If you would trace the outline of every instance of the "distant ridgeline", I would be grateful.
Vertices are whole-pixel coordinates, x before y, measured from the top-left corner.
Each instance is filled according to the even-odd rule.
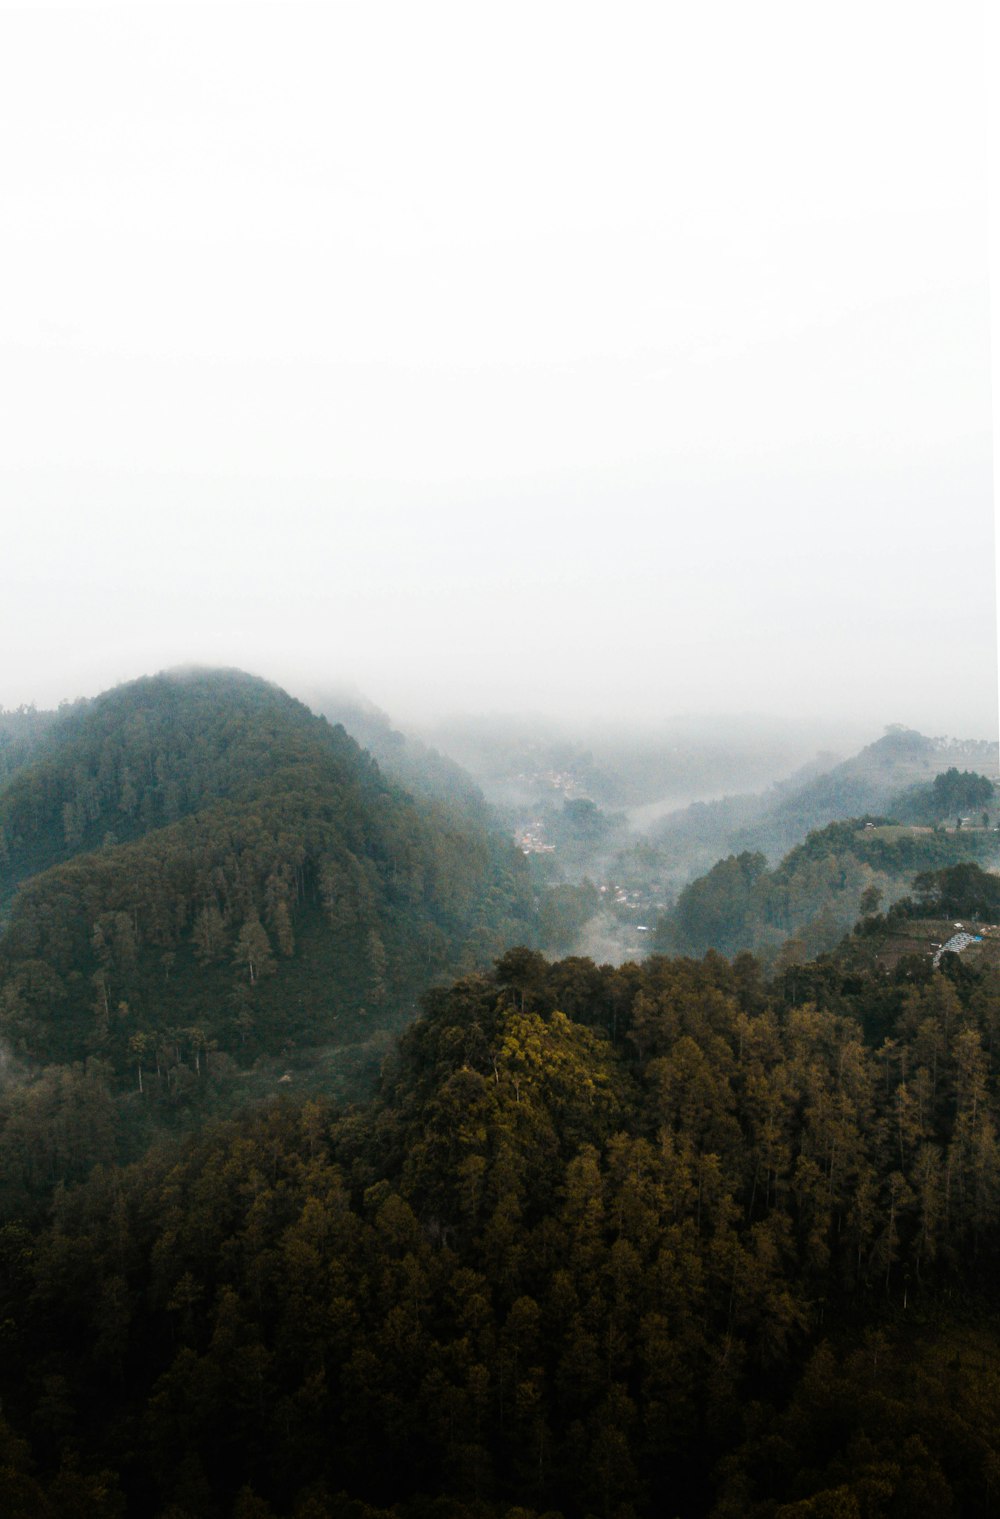
[[[461,766],[436,750],[394,728],[386,714],[365,699],[334,692],[320,692],[310,698],[312,707],[334,725],[340,725],[375,758],[384,774],[417,796],[447,802],[452,809],[469,817],[481,826],[496,826],[496,819],[481,790]]]
[[[906,895],[913,876],[965,861],[994,865],[1000,857],[1000,835],[984,823],[980,812],[977,825],[947,829],[906,825],[882,818],[863,817],[834,823],[812,832],[772,870],[759,850],[730,855],[682,890],[673,908],[659,919],[653,944],[660,952],[702,954],[710,948],[729,955],[748,949],[770,960],[777,954],[785,960],[803,960],[833,947],[861,916]],[[958,777],[958,786],[948,777],[941,777],[954,792],[961,786],[985,799],[982,787],[994,788],[986,777]],[[929,793],[940,800],[936,783],[909,793],[911,812],[923,813]]]
[[[12,711],[0,710],[0,786],[33,757],[43,742],[45,736],[57,719],[57,713],[38,710],[30,706],[23,706]]]
[[[576,956],[551,965],[526,943],[536,931],[567,940],[598,892],[562,882],[535,907],[520,851],[479,825],[474,794],[456,810],[425,798],[448,769],[413,752],[415,802],[349,737],[274,687],[234,672],[155,677],[49,717],[8,714],[18,743],[0,790],[6,920],[0,938],[0,1507],[4,1519],[500,1519],[604,1514],[613,1519],[885,1519],[913,1515],[995,1516],[1000,1453],[997,1267],[1000,1256],[1000,929],[1000,878],[982,869],[998,848],[980,778],[957,771],[910,788],[895,821],[863,816],[814,831],[772,869],[761,851],[734,853],[685,890],[656,937],[700,956],[609,966]],[[384,1038],[379,1089],[370,1104],[342,1109],[321,1060],[323,1041],[407,1023],[398,1045]],[[606,831],[596,807],[575,804],[564,821],[581,846]],[[943,803],[956,812],[947,830],[916,821]],[[831,953],[804,960],[861,918]],[[762,946],[773,973],[741,947]]]
[[[907,823],[944,823],[954,826],[957,816],[972,813],[976,822],[987,809],[993,823],[1000,821],[1000,808],[996,800],[997,744],[930,738],[908,729],[894,728],[849,759],[820,770],[814,765],[760,794],[727,797],[714,802],[693,804],[660,820],[650,832],[654,842],[679,854],[702,870],[721,855],[762,852],[773,864],[814,830],[831,822],[860,817],[889,817]]]
[[[417,802],[386,779],[352,739],[271,684],[236,672],[193,672],[143,679],[59,714],[0,790],[0,878],[6,919],[0,941],[0,1031],[23,1052],[51,1062],[101,1054],[119,1069],[176,1055],[196,1060],[199,1048],[275,1049],[290,1041],[317,1042],[344,1011],[385,1023],[432,978],[487,962],[508,943],[532,937],[530,896],[519,851],[442,803]]]
[[[966,822],[973,825],[989,826],[995,819],[997,801],[995,784],[988,776],[968,771],[960,771],[954,766],[936,776],[930,784],[913,787],[896,798],[892,807],[894,814],[903,822],[929,825]]]

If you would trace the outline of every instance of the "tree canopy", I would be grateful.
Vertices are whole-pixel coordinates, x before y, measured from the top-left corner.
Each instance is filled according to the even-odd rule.
[[[548,962],[529,950],[508,952],[496,969],[434,992],[384,1068],[380,1093],[369,1107],[339,1112],[327,1101],[287,1096],[120,1167],[104,1161],[56,1196],[50,1219],[24,1223],[9,1189],[0,1241],[6,1512],[213,1516],[420,1513],[432,1497],[441,1511],[715,1515],[989,1513],[1000,1443],[994,1391],[1000,1359],[991,1306],[1000,1228],[997,1059],[1000,998],[995,972],[956,982],[936,971],[918,983],[821,964],[801,980],[766,983],[752,959],[651,960],[643,967]],[[3,1138],[30,1165],[32,1127],[77,1110],[75,1146],[100,1157],[101,1080],[72,1107],[52,1088],[6,1111]]]

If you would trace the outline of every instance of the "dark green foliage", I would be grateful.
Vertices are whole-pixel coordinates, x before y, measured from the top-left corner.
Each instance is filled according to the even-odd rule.
[[[605,840],[613,830],[616,821],[602,812],[592,800],[584,798],[565,800],[562,808],[561,821],[562,832],[568,837],[592,846]]]
[[[891,902],[903,895],[916,871],[929,880],[936,867],[939,876],[972,871],[976,881],[992,880],[974,864],[961,863],[976,857],[991,861],[998,853],[997,836],[986,831],[952,833],[900,827],[884,819],[863,817],[834,823],[812,833],[773,869],[767,869],[763,855],[746,853],[719,862],[681,892],[673,909],[662,917],[657,927],[656,948],[669,952],[702,953],[711,947],[729,955],[745,948],[772,960],[779,951],[802,959],[832,949],[862,913],[871,911],[872,893]],[[974,888],[975,900],[986,917],[989,894],[980,885]],[[942,907],[943,912],[974,910]]]
[[[44,711],[40,712],[32,706],[22,706],[12,711],[0,710],[0,786],[36,755],[44,743],[45,737],[57,718],[57,714]]]
[[[30,765],[21,768],[0,794],[0,824],[7,840],[8,868],[4,875],[5,895],[21,880],[39,873],[49,865],[106,844],[134,839],[222,800],[241,800],[259,792],[262,785],[322,755],[341,769],[359,769],[360,750],[341,730],[333,729],[273,685],[238,671],[189,671],[159,675],[120,686],[91,702],[83,701],[61,710]]]
[[[754,887],[766,871],[766,859],[761,853],[744,853],[718,862],[707,874],[689,885],[680,894],[669,923],[658,934],[658,948],[671,948],[671,935],[676,946],[700,955],[711,947],[728,954],[748,945],[748,920],[752,909]]]
[[[50,1224],[0,1230],[1,1393],[12,1431],[8,1478],[45,1514],[71,1461],[77,1483],[103,1484],[103,1517],[120,1486],[131,1514],[248,1515],[477,1513],[495,1519],[510,1510],[627,1515],[988,1514],[1000,1452],[1000,1338],[991,1323],[1000,1232],[999,984],[985,971],[959,984],[934,974],[921,986],[823,963],[767,987],[751,959],[662,960],[615,969],[510,950],[495,971],[430,994],[426,1015],[406,1032],[373,1105],[340,1115],[327,1102],[281,1100],[119,1169],[98,1166],[85,1184],[59,1194]],[[976,1300],[967,1323],[949,1305]]]
[[[501,1519],[507,1515],[709,1516],[991,1514],[1000,1466],[995,1270],[1000,1246],[1000,989],[995,972],[956,960],[873,971],[871,941],[859,932],[836,955],[800,964],[846,912],[875,912],[915,870],[922,909],[996,916],[996,880],[955,855],[968,839],[848,821],[813,835],[773,871],[759,854],[733,855],[683,895],[674,927],[692,943],[733,953],[609,967],[576,957],[551,966],[537,950],[523,859],[462,809],[413,801],[343,734],[269,686],[242,677],[195,675],[149,682],[62,715],[0,792],[21,884],[0,940],[0,1020],[23,1062],[0,1055],[0,1512],[14,1516],[182,1519]],[[329,1054],[348,1024],[362,1065],[382,1071],[378,1097],[363,1108],[338,1109]],[[539,909],[549,939],[569,938],[597,895],[587,884],[551,889]],[[772,982],[741,944],[781,950]],[[417,991],[448,973],[462,978],[425,994],[423,1019],[410,1019]],[[585,836],[596,819],[578,808],[569,818]]]
[[[542,943],[549,949],[557,952],[569,949],[581,931],[597,910],[600,903],[599,894],[591,881],[585,879],[579,886],[565,883],[554,886],[543,894],[539,905],[538,930]]]
[[[824,1340],[809,1359],[787,1408],[768,1422],[767,1410],[756,1408],[750,1414],[751,1437],[724,1465],[723,1493],[711,1519],[855,1519],[909,1519],[913,1517],[993,1514],[1000,1391],[1000,1343],[996,1328],[937,1317],[890,1333],[871,1330],[839,1350]]]
[[[961,915],[977,921],[995,922],[1000,916],[1000,877],[986,872],[973,863],[962,863],[942,870],[920,873],[913,882],[918,910],[925,916],[948,916]]]
[[[120,1075],[187,1065],[200,1072],[202,1055],[215,1047],[241,1057],[334,1038],[341,1017],[366,1020],[370,1031],[403,1022],[419,991],[436,977],[488,962],[505,944],[530,934],[531,903],[523,859],[515,849],[439,804],[418,804],[388,781],[352,740],[273,687],[245,676],[226,673],[159,677],[121,689],[64,717],[50,736],[47,757],[21,770],[0,795],[15,879],[23,880],[0,941],[0,1029],[19,1051],[41,1061],[106,1058]],[[130,842],[107,843],[109,823]],[[67,807],[81,826],[63,829]]]
[[[960,771],[953,766],[946,771],[937,775],[930,784],[913,788],[895,799],[892,805],[893,814],[907,822],[933,824],[942,823],[953,824],[957,816],[973,813],[975,823],[980,823],[984,808],[988,812],[994,806],[996,794],[994,784],[987,776],[968,771]]]

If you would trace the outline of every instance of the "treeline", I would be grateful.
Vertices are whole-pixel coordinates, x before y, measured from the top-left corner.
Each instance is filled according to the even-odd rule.
[[[913,788],[896,799],[893,810],[904,821],[920,824],[957,824],[965,813],[973,825],[989,826],[994,821],[997,799],[995,785],[989,777],[952,766],[935,777],[930,784]]]
[[[11,871],[24,876],[0,938],[0,1032],[19,1054],[44,1063],[105,1059],[119,1075],[167,1072],[215,1048],[246,1058],[293,1043],[320,1044],[341,1017],[388,1027],[432,980],[489,962],[506,944],[531,935],[534,908],[522,856],[513,847],[439,804],[419,804],[387,781],[352,740],[263,682],[228,676],[159,677],[121,690],[75,716],[50,757],[19,772],[0,794]],[[136,831],[138,838],[86,849],[87,828],[99,834],[109,820]],[[93,798],[82,838],[70,839],[65,812],[84,806],[83,797]],[[44,868],[49,857],[69,852],[72,857]]]
[[[278,1515],[502,1515],[510,1509],[577,1515],[858,1516],[994,1513],[1000,1454],[994,1302],[1000,1211],[997,1072],[1000,988],[992,972],[886,977],[823,961],[766,983],[754,959],[655,960],[616,969],[513,950],[495,968],[428,996],[426,1015],[405,1034],[372,1106],[339,1114],[324,1102],[284,1100],[58,1194],[50,1223],[31,1229],[11,1216],[0,1234],[1,1389],[9,1425],[0,1473],[2,1511],[200,1519]]]
[[[470,775],[445,755],[393,727],[388,716],[362,698],[334,692],[318,692],[313,701],[314,709],[326,717],[331,724],[342,726],[357,742],[375,758],[383,774],[417,797],[444,803],[454,812],[485,828],[499,829],[499,819]]]
[[[1000,918],[1000,875],[985,871],[972,862],[964,862],[948,868],[920,873],[914,878],[912,893],[894,903],[886,916],[887,921],[916,917],[952,917],[959,915],[977,923],[996,923]]]
[[[863,817],[830,824],[813,832],[772,869],[762,853],[748,851],[727,857],[680,891],[676,903],[657,923],[655,945],[660,952],[702,954],[711,948],[729,956],[748,949],[771,962],[784,950],[783,958],[808,959],[833,948],[863,912],[872,913],[875,904],[889,904],[906,893],[912,876],[949,868],[959,862],[994,861],[1000,849],[996,835],[990,832],[911,831],[882,818]]]
[[[24,705],[14,710],[0,709],[0,785],[4,784],[11,776],[34,756],[56,718],[56,713],[39,710],[32,706]]]
[[[5,896],[20,881],[55,863],[101,846],[127,841],[193,814],[219,800],[246,798],[270,783],[274,776],[322,755],[334,769],[362,774],[367,760],[342,729],[332,728],[275,686],[240,671],[189,671],[148,677],[116,688],[93,700],[74,703],[56,714],[30,758],[0,791],[0,856]],[[373,766],[368,784],[378,784]]]
[[[733,854],[763,852],[772,862],[781,858],[809,834],[833,821],[880,816],[916,824],[955,823],[957,814],[972,812],[972,821],[980,825],[984,809],[996,823],[993,782],[975,771],[959,770],[955,760],[996,771],[996,743],[935,741],[910,730],[896,728],[846,761],[831,765],[832,756],[823,756],[762,794],[730,796],[710,803],[697,803],[662,819],[651,828],[651,840],[684,863],[687,875],[708,869],[715,860]]]

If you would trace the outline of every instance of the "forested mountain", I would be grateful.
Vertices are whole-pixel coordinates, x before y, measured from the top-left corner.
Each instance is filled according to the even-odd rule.
[[[509,942],[530,935],[532,909],[521,855],[511,846],[441,804],[419,803],[388,781],[354,741],[275,687],[236,672],[187,672],[140,681],[70,710],[49,731],[41,755],[18,770],[0,791],[7,889],[19,885],[0,939],[0,1030],[20,1053],[51,1062],[101,1056],[119,1072],[195,1065],[214,1047],[248,1060],[255,1052],[330,1040],[352,1019],[371,1030],[398,1023],[433,978],[487,962]]]
[[[57,713],[31,758],[0,792],[0,845],[6,891],[52,864],[100,846],[132,840],[224,799],[245,799],[271,784],[276,773],[314,759],[320,750],[343,767],[357,764],[357,749],[340,731],[324,730],[308,709],[273,685],[238,671],[176,671],[116,687],[95,700],[77,702]]]
[[[997,785],[989,776],[969,771],[959,771],[955,765],[935,776],[933,782],[908,789],[892,800],[891,810],[901,821],[919,824],[940,824],[961,822],[963,815],[968,815],[968,821],[989,826],[994,822],[997,810]]]
[[[826,822],[864,815],[897,815],[896,801],[899,795],[915,785],[930,783],[936,775],[956,766],[956,762],[970,763],[995,778],[997,774],[997,748],[995,743],[929,738],[913,730],[895,727],[855,756],[780,799],[767,817],[775,840],[788,848],[811,829]]]
[[[761,851],[773,864],[811,832],[832,822],[863,816],[888,816],[911,822],[955,821],[954,798],[938,795],[932,799],[925,790],[939,775],[970,766],[992,781],[998,778],[996,743],[931,738],[897,726],[850,758],[832,766],[820,760],[762,793],[736,795],[708,803],[698,803],[668,815],[650,829],[651,842],[701,871],[720,856]]]
[[[450,807],[465,813],[482,826],[497,826],[497,820],[475,781],[459,764],[434,748],[395,728],[385,713],[361,696],[342,692],[320,690],[309,695],[310,706],[333,724],[342,726],[359,744],[375,758],[384,774],[417,796],[447,803]]]
[[[816,749],[815,733],[796,724],[735,715],[720,719],[706,716],[674,717],[651,727],[618,725],[604,721],[559,724],[537,715],[531,716],[460,716],[437,722],[426,735],[430,743],[456,760],[478,781],[491,801],[507,805],[538,805],[546,801],[585,796],[606,810],[633,809],[645,815],[637,824],[693,795],[719,794],[737,783],[762,787],[798,766]]]
[[[57,721],[57,714],[47,711],[40,711],[31,706],[23,706],[11,711],[0,710],[0,786],[37,753],[50,727]]]
[[[234,672],[190,672],[135,683],[31,724],[0,788],[6,912],[0,943],[0,1511],[14,1519],[580,1519],[876,1519],[995,1514],[1000,1451],[997,1265],[1000,1242],[1000,936],[976,928],[968,953],[945,952],[952,915],[974,928],[1000,909],[999,881],[969,862],[992,860],[998,837],[990,828],[909,826],[860,817],[814,831],[773,868],[761,852],[733,854],[683,892],[659,939],[707,955],[602,966],[578,957],[550,964],[526,941],[571,939],[601,893],[590,882],[556,884],[537,902],[521,851],[485,827],[474,789],[454,807],[441,799],[461,779],[416,748],[411,796],[345,733],[271,685]],[[621,826],[585,798],[567,800],[558,838],[571,859]],[[376,1096],[349,1108],[328,1052],[371,1045],[380,1074]],[[911,812],[984,791],[954,765],[939,786],[909,786]],[[833,953],[807,959],[862,917]]]
[[[730,955],[749,949],[769,960],[775,957],[806,959],[833,947],[863,913],[904,896],[915,873],[940,869],[964,860],[994,864],[1000,859],[1000,834],[982,826],[953,831],[898,825],[887,820],[862,817],[834,823],[812,832],[771,870],[762,851],[746,851],[726,857],[681,891],[674,906],[658,921],[654,943],[661,951],[701,954],[710,949]]]
[[[887,976],[823,961],[766,984],[754,960],[652,961],[615,970],[520,951],[429,999],[426,1016],[406,1034],[373,1105],[347,1113],[289,1097],[58,1195],[51,1221],[0,1229],[1,1425],[0,1510],[9,1515],[148,1515],[160,1519],[364,1519],[548,1514],[783,1519],[994,1514],[1000,1449],[996,1277],[1000,1211],[998,1048],[1000,993],[995,972]]]

